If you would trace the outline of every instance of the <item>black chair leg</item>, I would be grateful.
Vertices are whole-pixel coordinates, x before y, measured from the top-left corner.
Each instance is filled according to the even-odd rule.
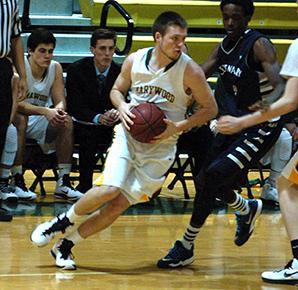
[[[248,176],[246,175],[245,181],[247,190],[247,194],[249,199],[254,199],[254,197],[252,193],[251,186],[250,187]]]
[[[177,182],[180,181],[182,185],[185,199],[189,199],[190,198],[185,180],[184,173],[188,165],[190,165],[190,162],[189,157],[182,166],[180,158],[178,155],[174,164],[176,163],[177,164],[177,168],[176,168],[171,171],[175,173],[175,177],[174,178],[168,186],[168,189],[172,190]]]

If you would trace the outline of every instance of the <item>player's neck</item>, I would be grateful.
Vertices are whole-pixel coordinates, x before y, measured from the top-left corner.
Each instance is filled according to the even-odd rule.
[[[30,61],[30,58],[29,61],[32,75],[34,79],[39,81],[43,79],[44,79],[45,74],[47,70],[47,68],[42,67],[38,65],[33,61]]]
[[[103,65],[98,62],[94,59],[94,64],[97,69],[100,73],[104,73],[110,65],[111,64],[105,65]]]
[[[164,68],[172,62],[173,60],[163,53],[160,48],[154,48],[151,57],[149,61],[149,65],[151,69],[157,71],[163,68]]]

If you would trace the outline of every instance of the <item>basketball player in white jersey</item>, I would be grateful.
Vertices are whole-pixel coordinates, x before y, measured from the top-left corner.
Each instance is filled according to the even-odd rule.
[[[52,59],[56,41],[55,37],[50,31],[43,29],[37,29],[29,36],[27,44],[28,52],[28,58],[25,59],[28,87],[28,93],[26,99],[19,103],[16,119],[16,123],[18,131],[18,150],[14,165],[12,169],[12,183],[15,188],[15,193],[21,198],[34,199],[36,194],[27,189],[24,181],[22,169],[23,157],[26,138],[34,139],[41,147],[44,153],[48,154],[56,151],[58,163],[59,177],[55,191],[55,197],[71,200],[78,200],[83,194],[75,189],[71,186],[69,179],[69,173],[71,169],[73,148],[73,126],[71,118],[65,111],[65,101],[63,77],[61,65]]]
[[[49,243],[56,233],[63,232],[80,217],[93,212],[78,228],[56,243],[51,252],[56,261],[56,265],[65,269],[76,269],[71,250],[73,246],[84,239],[108,227],[131,205],[146,201],[162,186],[165,176],[175,157],[177,139],[180,133],[191,128],[205,123],[217,114],[217,106],[205,78],[203,71],[192,59],[181,51],[187,34],[187,24],[181,16],[174,12],[164,12],[155,21],[153,28],[153,35],[155,42],[155,47],[140,50],[130,55],[123,64],[121,72],[117,79],[111,92],[111,100],[120,113],[121,123],[115,127],[115,136],[106,161],[102,178],[96,182],[96,186],[91,189],[67,212],[62,214],[50,221],[40,225],[31,233],[31,239],[34,244],[41,247]],[[130,126],[133,122],[134,116],[129,110],[133,105],[149,101],[156,103],[165,113],[167,127],[165,131],[154,139],[151,144],[143,144],[133,139],[129,133]],[[186,109],[191,98],[195,99],[200,106],[199,110],[186,120],[185,117]],[[131,103],[125,103],[125,97],[128,92]]]

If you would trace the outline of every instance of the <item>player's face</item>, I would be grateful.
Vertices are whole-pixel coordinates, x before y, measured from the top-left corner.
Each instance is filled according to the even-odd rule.
[[[39,44],[34,51],[30,50],[29,49],[29,54],[31,62],[33,61],[36,65],[42,68],[47,68],[50,64],[53,57],[54,47],[54,45],[52,44]]]
[[[91,47],[91,51],[94,56],[94,61],[97,68],[102,72],[111,64],[114,52],[115,52],[115,45],[113,40],[111,39],[100,39],[102,40],[97,40],[96,45],[95,47]]]
[[[169,26],[163,36],[159,33],[157,33],[155,38],[158,46],[162,53],[172,60],[176,60],[180,55],[185,44],[185,39],[187,35],[187,29],[176,25],[172,25],[174,26]]]
[[[250,18],[248,16],[244,16],[243,10],[241,6],[232,4],[228,4],[223,7],[222,14],[224,27],[227,33],[232,40],[237,40],[243,33],[246,29]]]

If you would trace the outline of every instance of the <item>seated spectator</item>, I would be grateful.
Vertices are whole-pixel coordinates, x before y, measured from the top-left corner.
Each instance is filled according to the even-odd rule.
[[[90,47],[93,57],[87,57],[79,60],[69,66],[67,73],[66,85],[67,95],[67,104],[68,110],[74,120],[75,142],[79,144],[79,170],[80,174],[79,181],[78,190],[84,192],[92,187],[93,171],[97,160],[96,155],[99,149],[99,145],[105,144],[108,147],[112,140],[113,128],[119,117],[118,111],[114,109],[109,96],[112,87],[120,71],[120,67],[112,60],[116,45],[116,35],[114,31],[106,29],[96,29],[91,36]]]
[[[22,166],[26,138],[34,139],[41,147],[44,153],[47,154],[56,151],[58,163],[59,178],[56,185],[55,194],[56,198],[62,198],[70,200],[78,200],[82,195],[82,193],[73,188],[70,183],[69,175],[72,163],[73,145],[73,126],[71,117],[66,112],[63,77],[61,65],[52,59],[56,41],[55,37],[50,31],[43,29],[37,29],[29,36],[27,44],[28,52],[28,58],[25,59],[25,64],[27,76],[28,90],[27,98],[23,101],[19,103],[18,110],[16,117],[16,124],[18,131],[18,149],[14,165],[12,169],[12,185],[16,187],[15,194],[20,195],[25,193],[28,195],[35,195],[27,189],[24,180]]]

